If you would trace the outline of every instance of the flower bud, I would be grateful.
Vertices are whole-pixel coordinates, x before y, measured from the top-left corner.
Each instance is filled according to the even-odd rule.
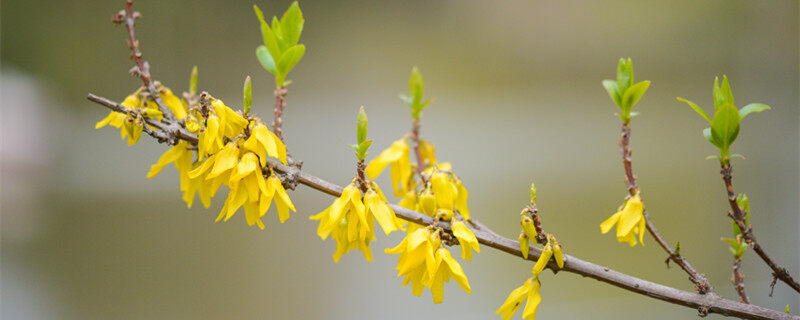
[[[528,258],[528,254],[530,249],[529,239],[528,238],[524,233],[520,233],[519,237],[518,237],[520,245],[520,248],[523,258],[526,259]]]
[[[523,213],[522,215],[521,213],[520,223],[526,236],[530,239],[536,239],[537,232],[536,231],[532,220],[527,214]]]
[[[553,254],[553,250],[552,246],[548,242],[544,247],[541,255],[534,266],[532,271],[533,275],[537,275],[543,271]]]
[[[357,118],[357,142],[360,144],[366,141],[368,120],[367,116],[365,112],[364,106],[361,106],[358,113]]]
[[[247,76],[244,83],[243,94],[243,110],[245,114],[249,114],[251,109],[252,101],[252,87],[251,80],[250,76]]]
[[[430,190],[426,190],[419,196],[419,207],[421,212],[427,215],[432,216],[436,213],[436,200],[434,194]]]

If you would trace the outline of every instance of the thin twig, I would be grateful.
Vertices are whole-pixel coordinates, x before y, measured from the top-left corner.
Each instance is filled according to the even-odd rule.
[[[162,112],[165,118],[171,121],[176,121],[175,117],[171,111],[164,103],[160,97],[159,92],[154,83],[151,77],[149,69],[149,65],[144,59],[139,47],[139,43],[135,34],[135,20],[141,17],[140,12],[134,12],[132,8],[133,0],[127,0],[125,10],[120,12],[111,18],[115,24],[125,23],[128,33],[127,43],[131,51],[131,58],[135,61],[136,65],[131,71],[142,80],[144,86],[147,90],[154,101]]]
[[[745,291],[744,282],[743,284],[744,277],[743,273],[741,269],[741,257],[734,257],[732,281],[737,292],[740,297],[741,302],[749,304],[750,302],[748,297]]]
[[[702,314],[712,313],[749,319],[783,319],[800,320],[800,316],[795,316],[778,311],[725,299],[713,293],[705,294],[698,294],[662,285],[634,277],[599,265],[584,261],[569,255],[564,255],[565,263],[563,268],[559,269],[553,260],[547,266],[552,270],[565,271],[593,279],[639,294],[663,301],[696,309]],[[283,165],[277,160],[268,158],[267,163],[277,171],[296,178],[298,182],[321,192],[337,197],[341,195],[342,187],[302,171],[295,167]],[[515,256],[522,257],[518,242],[501,236],[472,219],[481,228],[474,228],[473,232],[480,243],[484,245]],[[435,220],[431,217],[390,203],[388,204],[399,218],[422,225],[433,225]],[[90,94],[89,99],[115,111],[123,110],[120,105],[107,99]],[[180,135],[185,140],[193,144],[197,144],[197,136],[182,128]],[[540,248],[531,247],[527,260],[536,261],[542,253]],[[450,232],[450,223],[439,221],[437,226]]]
[[[285,86],[275,89],[274,94],[276,99],[274,111],[274,119],[272,124],[272,128],[274,133],[277,137],[283,141],[282,130],[282,125],[283,121],[282,118],[282,114],[286,104],[285,96],[289,93]]]
[[[419,119],[413,119],[412,124],[412,128],[411,135],[412,145],[417,163],[416,168],[417,173],[424,182],[427,179],[423,176],[423,172],[425,169],[422,158],[421,152],[420,133],[419,135],[420,128]]]
[[[705,276],[696,271],[693,266],[672,247],[659,233],[646,210],[643,210],[643,214],[646,224],[646,228],[659,245],[669,254],[669,258],[681,267],[689,276],[689,280],[696,285],[696,289],[699,293],[704,294],[712,291],[712,288]],[[631,132],[629,123],[624,123],[622,127],[622,133],[619,145],[622,153],[622,158],[625,170],[625,179],[628,189],[629,194],[633,196],[639,191],[637,181],[633,172],[631,159],[632,151],[630,147],[630,136]]]
[[[742,232],[742,236],[746,242],[773,271],[773,276],[790,286],[791,288],[800,293],[800,284],[794,280],[786,269],[778,265],[774,261],[757,242],[752,230],[752,226],[748,225],[745,220],[745,215],[742,211],[737,202],[737,196],[734,191],[732,183],[732,167],[729,160],[721,162],[721,173],[726,189],[728,197],[728,201],[731,208],[729,215],[738,226]]]

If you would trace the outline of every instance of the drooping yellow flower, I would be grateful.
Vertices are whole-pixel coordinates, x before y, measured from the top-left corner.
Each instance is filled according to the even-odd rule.
[[[128,117],[127,114],[114,111],[110,111],[109,115],[95,124],[95,129],[99,129],[109,125],[120,129],[121,140],[129,136],[130,129],[125,127],[125,122]],[[126,108],[134,110],[140,108],[141,104],[138,91],[128,96],[127,96],[121,104]]]
[[[386,235],[399,229],[399,228],[396,222],[397,218],[391,208],[385,203],[386,199],[382,197],[379,193],[372,189],[367,191],[364,197],[364,203],[366,207],[366,217],[369,221],[374,217],[378,222],[384,231]]]
[[[382,173],[386,166],[391,164],[390,169],[391,178],[395,196],[403,196],[405,192],[409,190],[409,183],[413,175],[413,171],[409,157],[410,153],[408,143],[405,137],[395,141],[389,148],[382,151],[375,159],[371,160],[366,169],[366,173],[369,179],[374,179]]]
[[[164,104],[168,107],[175,117],[179,120],[183,119],[187,117],[187,110],[181,99],[176,96],[170,89],[162,86],[160,92],[160,96]]]
[[[312,220],[316,220],[320,221],[317,231],[317,233],[324,241],[330,234],[337,243],[337,249],[332,259],[336,262],[345,254],[351,250],[357,248],[363,253],[367,261],[372,261],[372,254],[368,243],[375,239],[373,230],[375,218],[367,218],[367,208],[362,200],[361,193],[354,181],[343,190],[341,196],[334,201],[332,205],[320,213],[309,218]]]
[[[523,300],[527,300],[526,305],[523,311],[522,318],[526,320],[531,320],[535,319],[537,308],[541,301],[540,289],[541,285],[536,275],[531,278],[528,278],[523,285],[513,290],[503,304],[495,313],[501,315],[502,320],[508,320],[514,315],[522,304]]]
[[[262,123],[258,122],[252,126],[250,136],[247,140],[244,145],[245,148],[256,153],[259,157],[262,166],[266,166],[266,156],[274,157],[280,160],[283,164],[287,164],[287,155],[286,148],[283,142]]]
[[[646,227],[646,222],[643,215],[644,205],[638,192],[637,194],[627,200],[623,206],[614,214],[600,225],[603,234],[607,233],[612,227],[616,226],[616,233],[618,242],[626,242],[633,246],[637,245],[636,237],[637,233],[640,241],[644,246],[643,239]]]
[[[192,151],[188,149],[191,145],[186,141],[182,140],[167,151],[158,159],[157,163],[152,165],[150,170],[147,175],[148,179],[152,178],[162,171],[165,166],[171,163],[174,163],[176,167],[181,174],[187,174],[192,168]]]
[[[438,304],[443,302],[443,289],[444,282],[449,282],[450,278],[454,279],[465,292],[471,293],[471,288],[460,264],[453,258],[448,250],[443,247],[439,247],[436,251],[435,257],[436,261],[436,272],[432,275],[428,275],[429,279],[427,285],[430,289],[432,294],[434,303]]]
[[[144,124],[143,120],[141,116],[133,117],[130,116],[126,117],[123,123],[123,130],[128,137],[127,144],[130,145],[136,144],[140,138],[142,133]]]
[[[384,249],[387,254],[401,254],[398,258],[398,266],[394,269],[398,270],[398,277],[405,277],[402,286],[406,286],[410,282],[412,285],[412,294],[420,297],[427,282],[426,275],[433,275],[437,269],[438,265],[434,253],[441,245],[441,241],[438,232],[433,232],[429,227],[422,227],[407,235],[396,247]]]
[[[553,251],[551,243],[547,243],[544,247],[540,256],[533,268],[532,272],[535,276],[542,272],[549,262],[550,258],[553,256]]]
[[[443,283],[453,279],[467,292],[471,294],[471,289],[462,268],[446,248],[441,245],[440,230],[434,230],[430,227],[419,227],[415,231],[408,233],[398,246],[384,250],[390,254],[399,254],[397,268],[399,277],[405,277],[402,286],[412,283],[412,294],[420,297],[425,287],[430,289],[435,303],[441,303],[443,299]]]
[[[434,166],[438,164],[438,161],[435,155],[435,146],[431,143],[425,140],[420,140],[420,154],[422,158],[423,162],[425,162],[425,168],[430,166]]]
[[[433,174],[430,180],[432,186],[432,190],[436,199],[438,209],[453,210],[455,206],[455,200],[457,196],[457,188],[445,172],[436,170]]]
[[[290,216],[289,211],[297,211],[282,185],[280,179],[271,171],[270,177],[265,180],[256,155],[251,152],[246,152],[231,173],[228,182],[230,193],[222,210],[216,220],[224,219],[226,221],[231,218],[240,207],[244,207],[246,220],[249,226],[256,224],[262,229],[266,228],[261,219],[267,212],[274,200],[277,209],[280,222],[285,222]]]
[[[479,253],[480,249],[478,241],[473,232],[460,220],[454,219],[451,226],[453,233],[459,242],[461,249],[462,259],[467,261],[471,261],[472,255],[472,250]]]
[[[530,243],[529,238],[525,234],[523,231],[518,237],[521,252],[524,259],[527,259],[528,257],[529,252],[530,248]]]

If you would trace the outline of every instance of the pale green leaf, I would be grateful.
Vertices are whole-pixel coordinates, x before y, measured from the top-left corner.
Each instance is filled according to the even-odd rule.
[[[710,123],[711,123],[711,119],[707,113],[701,108],[697,105],[691,101],[678,97],[677,100],[685,103],[689,105],[694,111],[705,119]]]
[[[745,106],[739,110],[739,114],[742,119],[746,116],[751,113],[757,113],[772,109],[767,105],[759,103],[752,103]]]
[[[267,48],[263,44],[256,49],[256,55],[263,68],[274,75],[277,73],[275,63]]]

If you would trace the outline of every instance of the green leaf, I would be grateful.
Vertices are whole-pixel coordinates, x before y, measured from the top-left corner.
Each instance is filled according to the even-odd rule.
[[[269,72],[274,75],[277,73],[275,63],[266,46],[262,45],[256,49],[256,55],[263,68]]]
[[[723,75],[723,80],[722,84],[720,88],[720,91],[722,95],[724,104],[725,103],[729,103],[733,105],[735,105],[734,99],[732,93],[727,77],[727,76]]]
[[[619,89],[622,94],[633,84],[633,77],[632,62],[630,58],[626,60],[621,58],[618,63],[617,76],[617,82]]]
[[[727,158],[729,149],[731,145],[736,139],[738,135],[740,119],[738,111],[732,104],[726,103],[717,110],[711,124],[711,135],[714,140],[718,142],[722,157]]]
[[[272,57],[273,61],[278,57],[280,57],[282,52],[279,45],[273,29],[268,25],[264,18],[263,12],[256,6],[254,4],[254,10],[259,20],[260,24],[261,31],[264,44]]]
[[[715,77],[712,93],[713,93],[714,103],[714,107],[715,113],[724,103],[724,97],[721,92],[720,89],[719,82],[719,78]]]
[[[412,98],[413,103],[414,107],[418,106],[422,100],[424,89],[424,84],[422,76],[417,67],[413,67],[411,75],[409,79],[409,92]]]
[[[197,66],[194,66],[192,70],[190,78],[189,93],[192,96],[196,95],[197,90],[198,76],[198,70]]]
[[[677,100],[683,102],[687,104],[697,113],[705,119],[710,123],[711,123],[711,119],[705,111],[697,105],[691,101],[678,97]]]
[[[290,47],[293,46],[288,43],[284,37],[284,34],[282,30],[282,27],[278,18],[273,16],[271,26],[274,35],[281,55]]]
[[[770,110],[771,108],[767,105],[759,103],[752,103],[745,106],[739,110],[739,114],[742,119],[744,119],[748,114],[753,113],[758,113],[766,110]]]
[[[303,57],[305,50],[305,46],[301,44],[300,45],[296,45],[286,50],[278,61],[277,67],[276,84],[280,87],[284,85],[284,81],[286,76],[289,72],[299,61]]]
[[[720,144],[714,138],[711,132],[711,128],[710,127],[704,129],[703,132],[704,137],[713,145],[719,147],[720,147]]]
[[[368,119],[363,106],[361,106],[358,113],[357,118],[357,142],[360,144],[366,141],[368,121]]]
[[[411,108],[413,107],[413,97],[401,94],[400,93],[399,98]]]
[[[304,21],[298,2],[294,1],[289,8],[284,14],[280,21],[282,35],[288,46],[292,46],[297,44],[303,29]]]
[[[247,76],[245,80],[244,86],[243,89],[243,103],[244,113],[249,115],[252,104],[252,87],[251,80],[250,76]]]
[[[602,81],[602,83],[608,93],[609,96],[621,110],[622,108],[622,99],[617,81],[608,79]]]
[[[629,115],[632,108],[641,98],[646,91],[649,87],[651,81],[642,81],[631,86],[625,91],[622,100],[622,102],[625,107],[624,112]]]

